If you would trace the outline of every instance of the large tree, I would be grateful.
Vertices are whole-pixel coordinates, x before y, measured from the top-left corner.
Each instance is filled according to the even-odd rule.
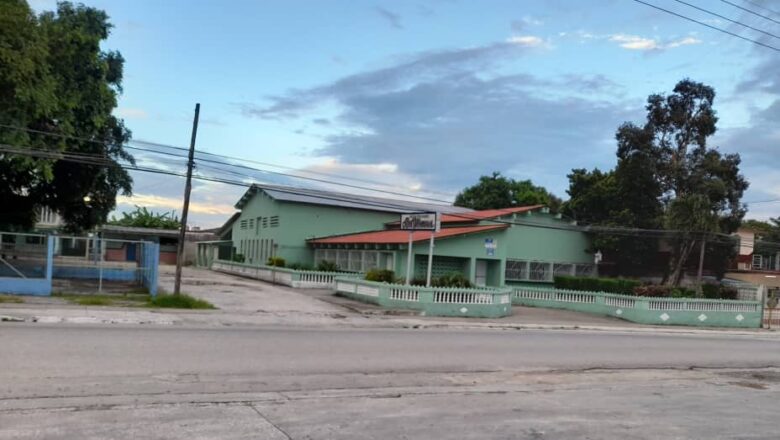
[[[645,229],[667,229],[666,236],[673,249],[664,276],[668,284],[679,285],[684,268],[698,240],[713,239],[715,233],[730,233],[736,230],[745,212],[740,200],[748,184],[739,171],[740,157],[735,154],[723,154],[707,145],[708,138],[715,133],[717,118],[713,106],[715,92],[711,87],[686,79],[678,83],[670,95],[653,94],[647,100],[647,121],[641,126],[631,123],[622,124],[616,132],[618,162],[615,170],[609,172],[574,170],[570,176],[569,200],[564,208],[565,213],[582,222],[604,226]],[[638,272],[630,268],[648,264],[655,253],[649,232],[638,232],[628,239],[616,234],[597,234],[595,243],[610,249],[624,273]],[[712,260],[725,261],[732,249],[712,244]]]
[[[134,162],[122,146],[131,136],[121,120],[112,115],[121,87],[124,60],[118,52],[103,52],[99,44],[108,37],[111,26],[105,13],[96,9],[66,2],[59,3],[56,12],[46,12],[37,17],[24,0],[0,0],[0,126],[0,145],[5,151],[0,154],[0,205],[8,207],[0,217],[0,228],[26,229],[34,225],[37,208],[45,206],[57,211],[71,230],[89,229],[105,221],[110,211],[114,209],[116,194],[130,195],[132,181],[128,173],[118,165],[120,161]],[[75,153],[99,158],[110,165],[91,165],[29,155],[40,154],[41,150],[51,153]],[[7,149],[24,149],[28,154],[11,154]]]
[[[481,176],[478,183],[465,189],[458,194],[454,205],[479,210],[505,208],[517,206],[537,205],[539,204],[548,206],[552,211],[557,211],[561,203],[560,199],[542,187],[534,185],[531,180],[516,180],[502,176],[499,172],[495,172],[490,176]]]

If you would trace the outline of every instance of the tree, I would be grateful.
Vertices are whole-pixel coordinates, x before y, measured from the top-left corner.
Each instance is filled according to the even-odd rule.
[[[175,214],[175,212],[155,213],[149,210],[145,207],[136,206],[136,211],[122,213],[122,218],[118,219],[112,216],[111,220],[107,223],[114,225],[133,227],[138,227],[164,229],[178,230],[181,226],[179,219]]]
[[[457,195],[454,205],[479,210],[507,208],[517,206],[540,205],[546,205],[553,211],[557,211],[562,201],[542,187],[534,185],[530,180],[517,181],[503,176],[498,172],[494,172],[491,176],[481,176],[477,184],[466,188]]]
[[[89,229],[105,221],[110,211],[114,209],[116,194],[131,195],[132,180],[127,172],[118,165],[121,160],[133,163],[133,158],[122,147],[131,136],[122,121],[112,115],[120,92],[124,60],[118,52],[102,52],[99,44],[108,37],[111,26],[105,13],[96,9],[64,2],[58,4],[57,12],[47,12],[36,18],[24,0],[0,0],[3,12],[0,16],[0,101],[0,124],[32,131],[0,127],[0,143],[25,150],[46,150],[51,153],[65,152],[91,155],[107,162],[110,166],[81,164],[49,158],[36,158],[25,155],[0,153],[0,202],[14,214],[0,216],[0,227],[18,229],[30,228],[34,223],[37,208],[45,206],[59,212],[69,230]],[[51,132],[60,136],[38,133]]]
[[[776,218],[770,218],[769,221],[763,221],[751,219],[743,222],[741,226],[754,230],[757,239],[764,240],[770,242],[780,242],[780,217]]]
[[[718,151],[707,146],[707,140],[716,130],[717,117],[713,105],[715,94],[714,88],[686,79],[679,82],[670,95],[653,94],[647,99],[647,122],[642,127],[627,122],[618,131],[618,156],[622,158],[637,157],[647,157],[646,165],[654,172],[664,207],[666,227],[682,231],[676,237],[665,280],[668,285],[679,285],[685,265],[698,239],[706,239],[706,234],[715,232],[730,233],[737,229],[746,211],[740,200],[749,184],[739,172],[740,157],[736,154],[723,155]]]

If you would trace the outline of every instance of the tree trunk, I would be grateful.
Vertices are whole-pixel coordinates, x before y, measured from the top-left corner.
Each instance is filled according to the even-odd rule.
[[[675,255],[670,259],[669,268],[670,273],[664,284],[670,286],[676,287],[680,284],[684,271],[685,264],[695,244],[695,240],[685,239],[682,242]]]

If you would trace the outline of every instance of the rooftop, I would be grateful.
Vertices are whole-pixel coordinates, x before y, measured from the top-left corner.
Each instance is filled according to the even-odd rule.
[[[385,230],[310,239],[309,242],[315,244],[399,244],[408,243],[409,239],[409,231],[405,230],[393,229],[395,230]],[[509,225],[505,224],[501,225],[466,226],[445,228],[435,234],[436,240],[482,232],[506,229]],[[428,241],[431,236],[431,231],[414,231],[412,234],[412,242]]]
[[[308,189],[282,186],[253,184],[235,205],[236,209],[242,209],[245,205],[258,191],[262,191],[274,199],[280,201],[342,207],[366,210],[397,213],[424,212],[466,213],[472,210],[443,203],[438,203],[431,201],[412,201],[361,195],[323,190]]]

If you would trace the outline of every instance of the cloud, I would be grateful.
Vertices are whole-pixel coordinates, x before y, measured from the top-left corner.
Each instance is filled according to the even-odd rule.
[[[525,16],[518,20],[514,20],[510,23],[510,27],[513,32],[525,32],[528,28],[543,25],[544,23],[543,21],[537,18],[530,16]]]
[[[148,113],[145,110],[136,108],[126,108],[120,107],[114,110],[115,115],[121,118],[132,119],[145,119],[148,117]]]
[[[475,181],[480,175],[508,169],[515,177],[533,178],[562,195],[566,184],[565,174],[570,168],[586,166],[610,167],[614,161],[614,130],[622,121],[639,119],[643,113],[639,104],[634,108],[620,102],[621,88],[604,76],[569,75],[555,78],[541,78],[523,73],[506,74],[506,64],[515,64],[537,44],[533,39],[522,44],[503,42],[468,48],[419,53],[399,60],[387,67],[354,74],[324,85],[292,91],[276,97],[266,106],[245,104],[243,110],[247,116],[282,119],[314,118],[320,105],[341,109],[340,113],[331,119],[323,146],[313,152],[315,156],[333,158],[340,166],[338,174],[358,172],[352,167],[378,164],[395,166],[403,188],[411,181],[423,188],[439,188],[451,192]]]
[[[150,194],[136,194],[130,197],[122,196],[117,197],[117,204],[137,205],[152,208],[168,210],[180,210],[182,206],[182,202],[180,198],[166,197]],[[209,214],[230,215],[236,210],[232,205],[194,202],[190,202],[190,212],[204,214]]]
[[[403,29],[403,26],[401,22],[401,16],[398,14],[379,6],[376,6],[374,9],[377,14],[383,19],[392,27],[396,29]]]
[[[621,47],[628,50],[651,51],[655,51],[675,48],[689,45],[700,44],[701,40],[695,38],[690,36],[674,40],[663,41],[655,38],[648,38],[634,35],[622,34],[614,34],[606,37],[609,41],[617,43]],[[582,37],[589,38],[593,38],[593,34],[586,34]]]
[[[271,105],[259,105],[252,103],[239,103],[235,104],[245,116],[267,119],[281,119],[299,116],[303,112],[327,100],[343,101],[354,97],[402,90],[417,82],[436,77],[466,75],[476,71],[486,71],[498,64],[516,59],[526,54],[531,48],[526,45],[513,43],[504,41],[480,46],[464,48],[429,51],[404,57],[387,67],[350,75],[328,84],[301,90],[291,90],[286,94],[268,97]]]
[[[749,77],[737,85],[737,92],[758,92],[774,94],[780,94],[780,57],[774,56],[764,58],[748,76]]]
[[[545,44],[544,40],[539,37],[530,35],[526,35],[522,36],[514,36],[507,39],[507,42],[517,45],[529,47],[537,47],[541,46]]]

